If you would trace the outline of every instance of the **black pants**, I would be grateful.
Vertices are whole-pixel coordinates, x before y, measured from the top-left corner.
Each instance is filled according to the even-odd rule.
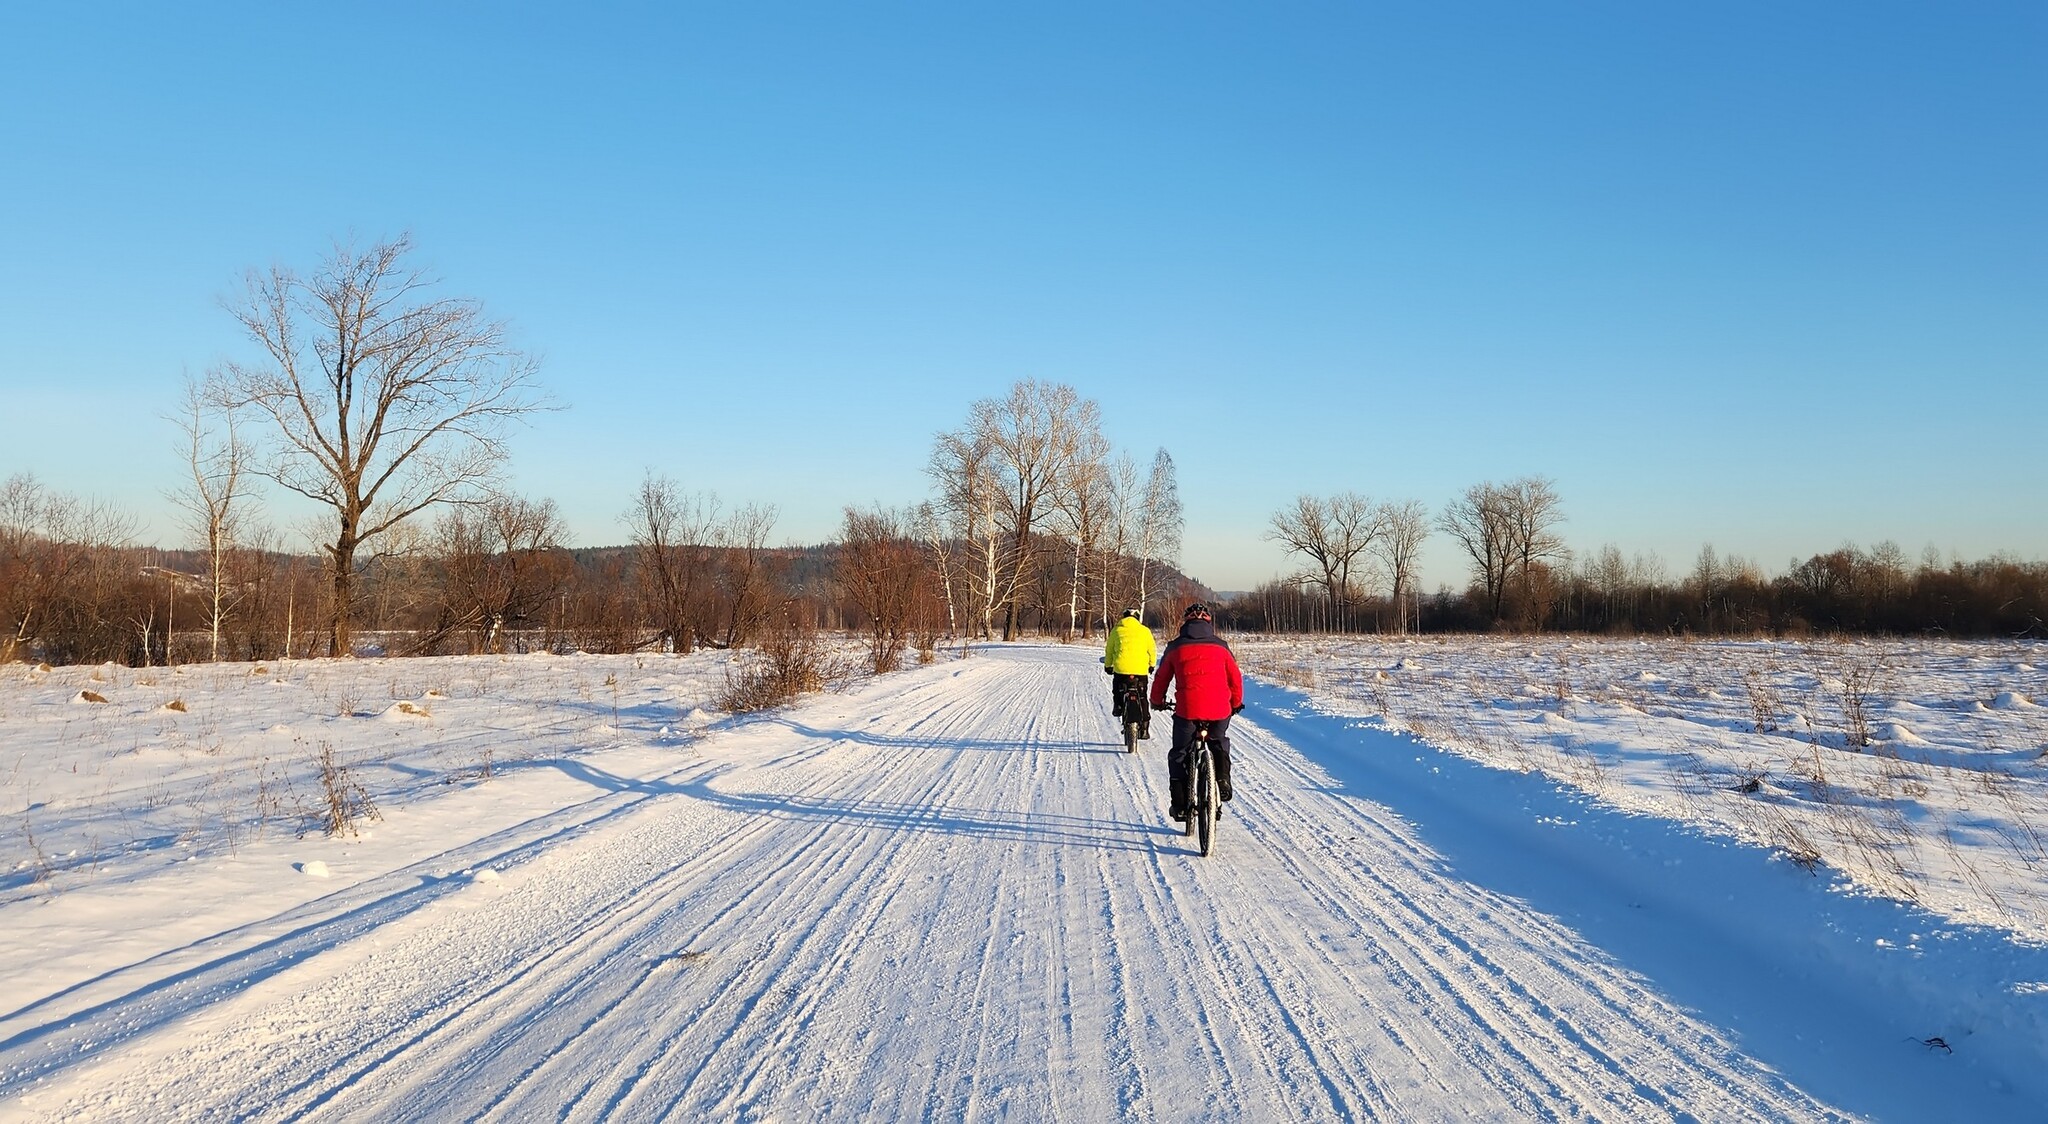
[[[1112,681],[1112,715],[1123,717],[1123,705],[1127,686],[1135,686],[1137,702],[1139,709],[1135,717],[1143,725],[1149,725],[1149,707],[1147,697],[1147,675],[1143,673],[1130,675],[1113,673],[1111,677]]]
[[[1168,756],[1168,765],[1171,800],[1184,809],[1188,803],[1194,729],[1194,721],[1176,715],[1173,719],[1172,743]],[[1230,718],[1211,720],[1210,746],[1219,788],[1228,788],[1231,776],[1230,743],[1227,732]]]

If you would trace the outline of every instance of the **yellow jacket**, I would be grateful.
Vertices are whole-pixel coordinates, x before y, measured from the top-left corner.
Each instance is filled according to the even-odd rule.
[[[1156,662],[1157,650],[1153,633],[1136,618],[1125,617],[1109,632],[1102,663],[1109,672],[1131,675],[1151,673]]]

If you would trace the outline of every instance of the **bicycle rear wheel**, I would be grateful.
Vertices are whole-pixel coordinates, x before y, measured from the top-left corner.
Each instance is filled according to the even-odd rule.
[[[1193,780],[1195,804],[1191,809],[1191,821],[1196,824],[1200,854],[1205,857],[1211,854],[1220,799],[1215,780],[1212,756],[1205,742],[1199,748]]]
[[[1135,753],[1138,739],[1139,723],[1126,719],[1123,724],[1124,747],[1127,753]]]

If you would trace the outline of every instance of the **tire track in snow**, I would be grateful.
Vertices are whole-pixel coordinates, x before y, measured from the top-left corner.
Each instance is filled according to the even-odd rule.
[[[1248,824],[1253,834],[1265,834],[1291,875],[1332,914],[1357,930],[1365,924],[1382,927],[1391,938],[1377,942],[1395,958],[1412,986],[1444,988],[1501,1043],[1520,1043],[1514,1053],[1556,1093],[1583,1105],[1607,1105],[1613,1119],[1690,1118],[1705,1100],[1712,1119],[1778,1119],[1828,1117],[1826,1107],[1789,1091],[1781,1080],[1743,1059],[1733,1047],[1598,958],[1588,959],[1562,925],[1443,875],[1435,858],[1415,844],[1398,821],[1387,823],[1378,807],[1357,801],[1341,809],[1355,838],[1372,847],[1364,862],[1310,861],[1299,826],[1331,803],[1319,793],[1329,781],[1299,756],[1283,750],[1271,759],[1286,766],[1295,784],[1274,786],[1276,801],[1288,804],[1288,819],[1261,816]],[[1679,1059],[1694,1072],[1713,1072],[1715,1081],[1694,1080],[1682,1089],[1660,1089],[1634,1072],[1639,1061],[1683,1038],[1700,1044]],[[1576,1014],[1543,999],[1544,993],[1591,1000]],[[1482,924],[1467,936],[1445,922],[1442,914]],[[1314,833],[1325,851],[1333,833],[1321,826]],[[1418,887],[1434,894],[1426,906],[1417,898]],[[1330,874],[1348,869],[1357,877],[1340,880]],[[1270,827],[1276,821],[1296,824],[1294,831]],[[1362,914],[1357,907],[1374,902],[1383,907]],[[1299,794],[1318,791],[1313,801]]]

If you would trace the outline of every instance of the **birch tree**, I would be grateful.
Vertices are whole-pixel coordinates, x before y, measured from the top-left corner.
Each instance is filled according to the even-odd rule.
[[[1149,566],[1155,561],[1177,566],[1180,557],[1184,524],[1184,513],[1178,487],[1175,462],[1164,447],[1157,450],[1143,493],[1137,554],[1139,608],[1143,608],[1152,601]]]
[[[408,235],[360,251],[340,245],[314,273],[305,276],[281,266],[248,275],[245,297],[228,308],[265,357],[258,363],[228,363],[218,371],[217,387],[228,401],[267,421],[277,444],[259,471],[282,487],[330,509],[332,538],[320,544],[331,582],[328,648],[333,656],[351,653],[351,607],[360,553],[403,522],[435,505],[475,500],[483,494],[505,456],[506,425],[541,407],[534,394],[535,359],[509,345],[506,325],[487,318],[475,299],[430,296],[435,280],[405,261],[414,247]]]
[[[1110,503],[1108,496],[1110,482],[1109,443],[1098,431],[1090,430],[1076,434],[1074,451],[1055,492],[1054,509],[1061,518],[1071,549],[1067,607],[1067,634],[1070,638],[1077,630],[1084,636],[1089,635],[1094,617],[1087,602],[1087,592],[1092,583],[1091,559],[1098,554]]]
[[[1002,638],[1015,639],[1020,627],[1020,604],[1025,582],[1037,577],[1039,529],[1088,434],[1099,434],[1099,407],[1069,386],[1028,380],[1015,383],[1006,397],[982,399],[972,406],[968,422],[960,431],[938,435],[931,467],[947,505],[961,516],[968,537],[976,543],[983,594],[984,632],[992,631],[994,613],[1003,614]]]
[[[955,584],[957,564],[953,540],[949,534],[947,525],[938,508],[932,502],[924,502],[913,509],[910,518],[910,529],[929,553],[946,617],[946,636],[959,636],[959,624]]]
[[[170,499],[184,510],[188,527],[205,557],[206,571],[201,580],[206,605],[210,663],[220,659],[223,624],[240,598],[239,583],[230,576],[230,558],[242,533],[244,501],[249,490],[250,449],[240,439],[234,412],[210,401],[199,384],[187,378],[183,405],[176,419],[184,436],[181,445],[189,478],[184,487],[172,493]],[[221,431],[213,430],[216,417]]]
[[[1006,555],[999,516],[1002,494],[994,472],[995,452],[987,440],[969,428],[938,434],[927,470],[937,489],[935,512],[944,513],[932,530],[934,540],[955,539],[963,546],[958,570],[962,612],[970,616],[979,637],[991,637]]]

